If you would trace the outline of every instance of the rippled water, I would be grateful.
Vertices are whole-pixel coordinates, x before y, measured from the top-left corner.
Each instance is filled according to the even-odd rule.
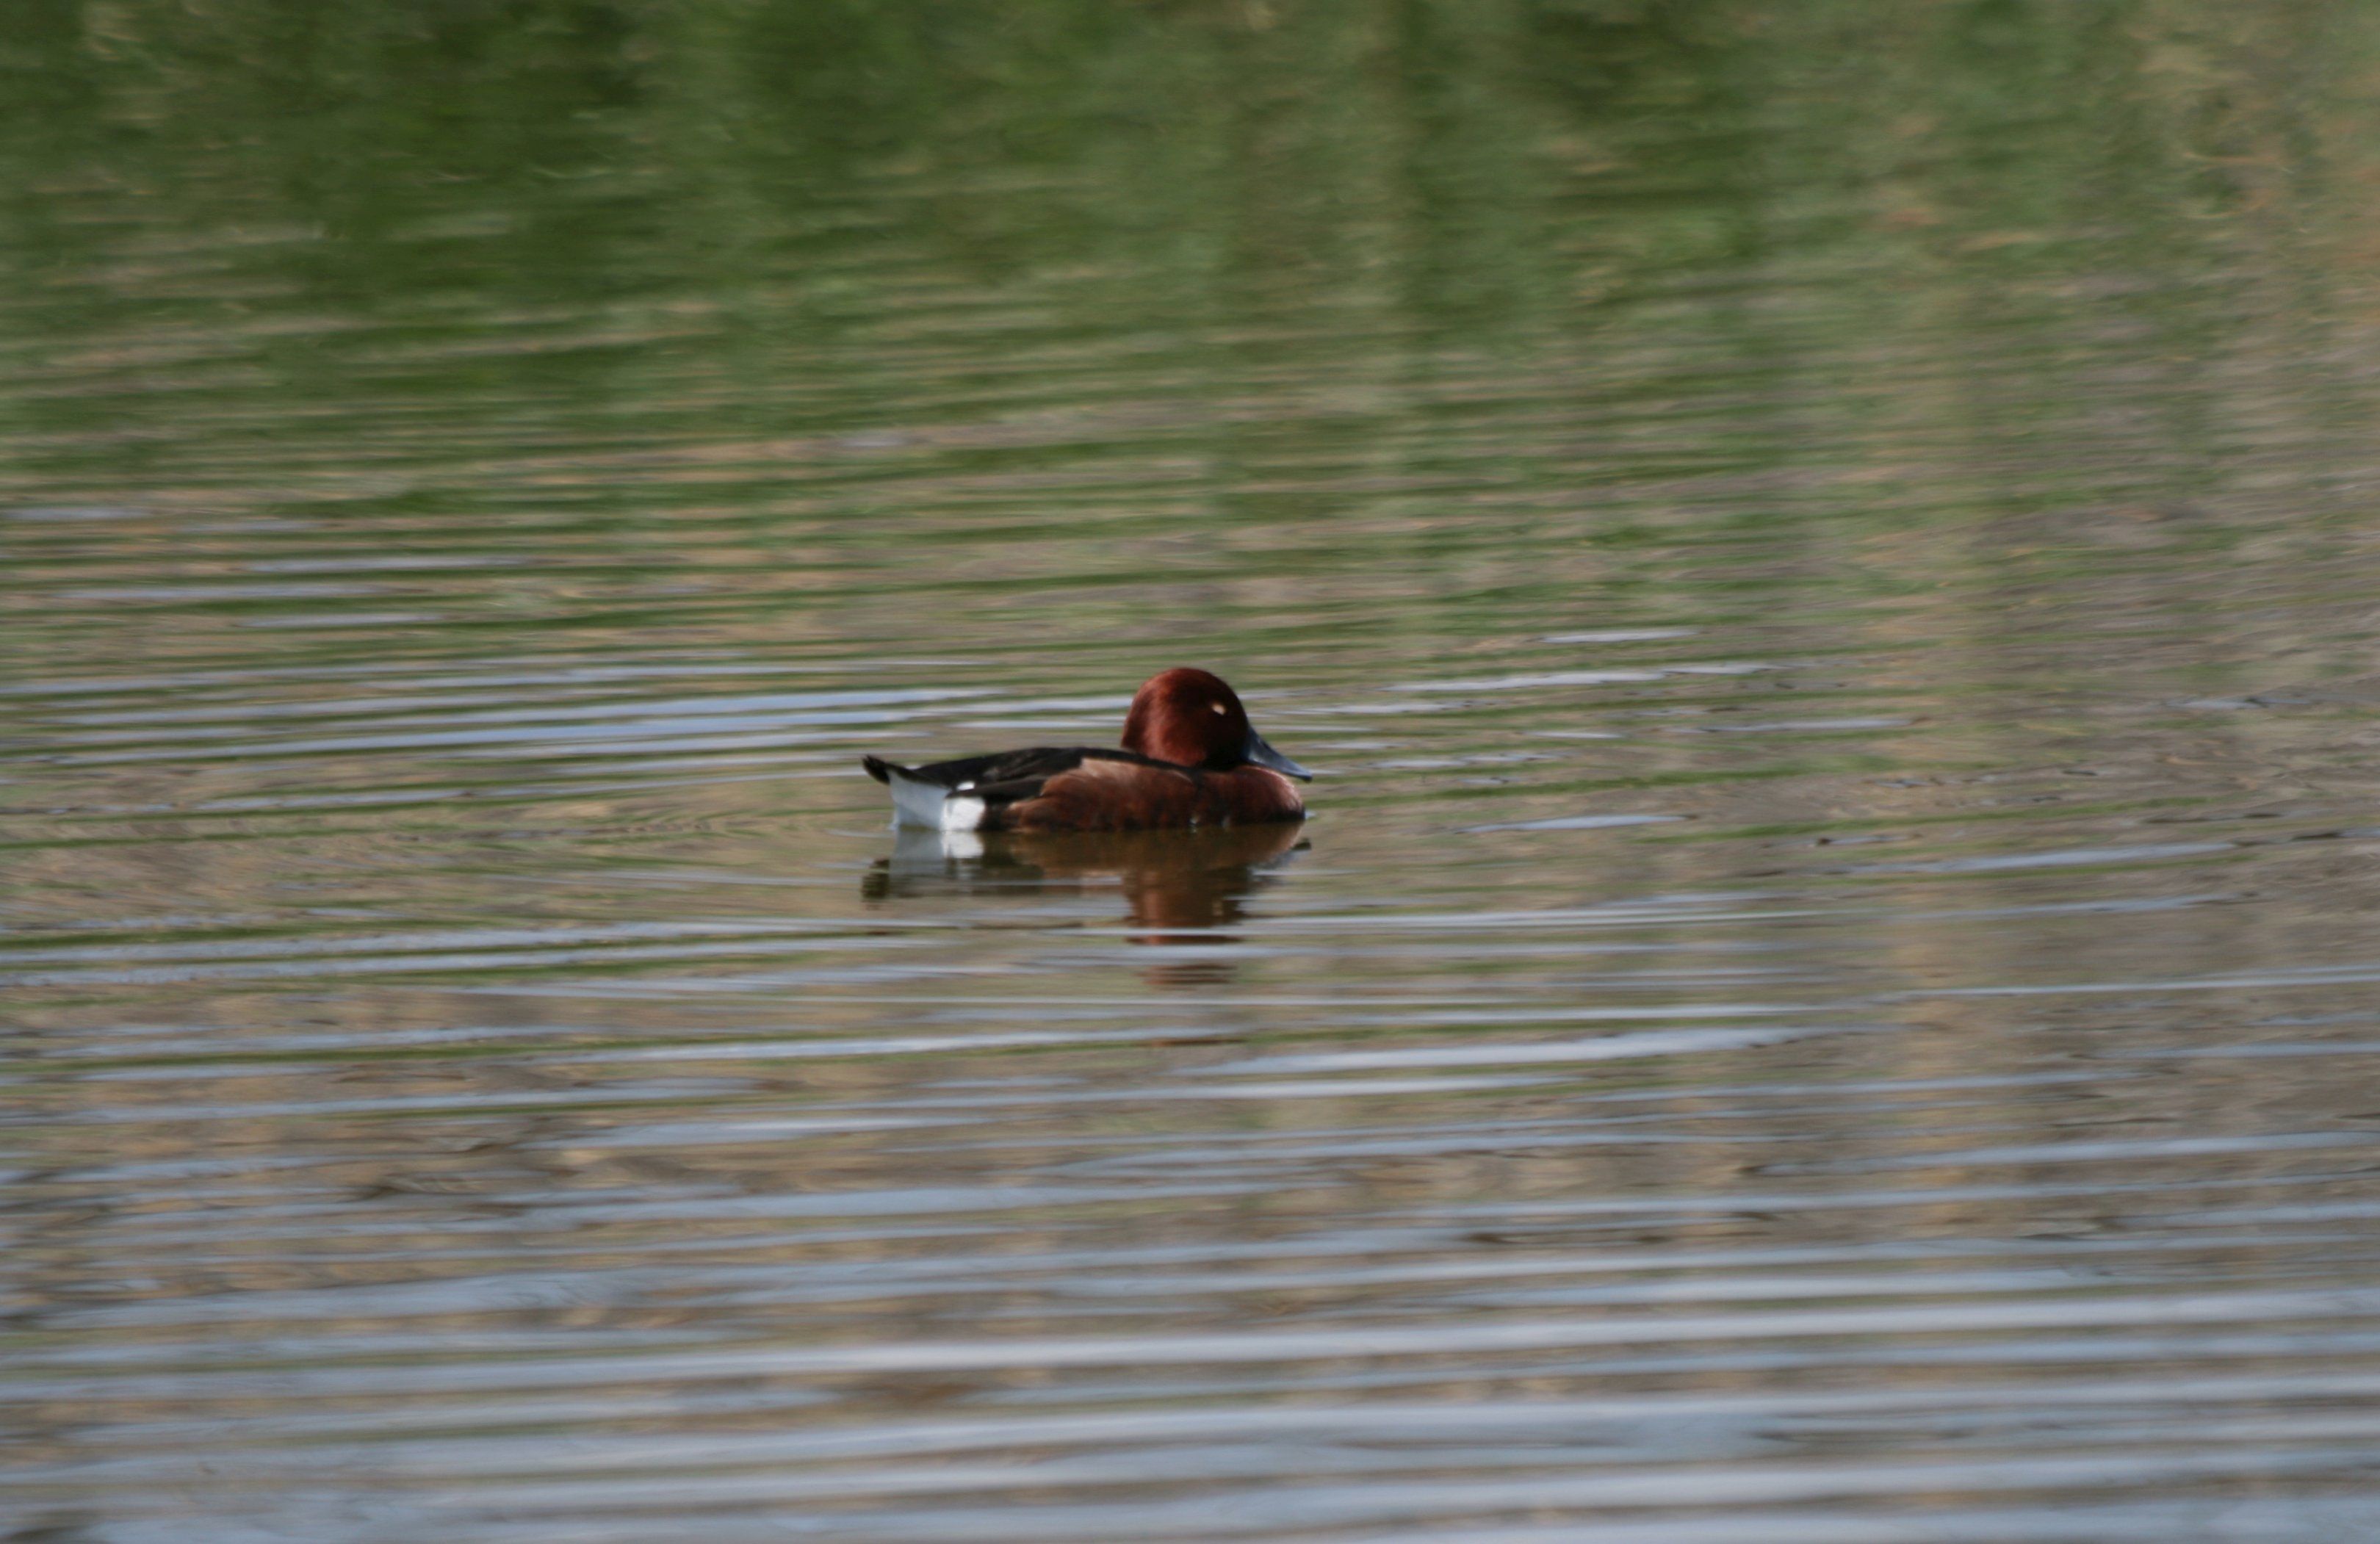
[[[1023,16],[801,6],[547,6],[291,30],[273,6],[61,9],[15,45],[0,212],[0,1021],[6,1024],[0,1526],[18,1540],[1439,1540],[1781,1544],[2380,1538],[2380,816],[2375,704],[2380,20],[2320,6],[1072,6]],[[897,840],[857,760],[1111,738],[1134,684],[1176,662],[1224,671],[1275,745],[1320,771],[1306,827],[1110,840]]]

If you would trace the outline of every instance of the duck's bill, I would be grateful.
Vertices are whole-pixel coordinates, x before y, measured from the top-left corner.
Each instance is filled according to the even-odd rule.
[[[1266,768],[1293,778],[1311,781],[1315,774],[1272,748],[1258,735],[1251,731],[1243,753],[1244,759],[1248,763]]]

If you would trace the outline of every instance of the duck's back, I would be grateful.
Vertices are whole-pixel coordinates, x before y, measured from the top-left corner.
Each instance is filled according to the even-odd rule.
[[[891,786],[901,822],[953,830],[1107,831],[1297,819],[1304,813],[1302,801],[1288,780],[1253,767],[1215,773],[1111,748],[1030,748],[907,768],[868,755],[863,761],[870,775]]]

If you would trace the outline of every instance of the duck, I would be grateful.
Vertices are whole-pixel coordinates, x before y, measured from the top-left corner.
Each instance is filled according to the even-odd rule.
[[[1235,691],[1215,674],[1191,666],[1160,671],[1139,687],[1125,717],[1120,748],[1037,747],[907,767],[868,754],[861,763],[871,778],[892,790],[896,825],[933,827],[947,833],[1125,831],[1302,821],[1307,812],[1295,781],[1311,781],[1313,773],[1275,749],[1257,732]]]

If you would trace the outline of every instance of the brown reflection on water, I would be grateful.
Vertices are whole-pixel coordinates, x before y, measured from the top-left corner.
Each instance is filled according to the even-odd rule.
[[[896,836],[893,853],[877,861],[861,882],[862,900],[878,905],[937,898],[962,898],[996,908],[1001,896],[1088,895],[1113,888],[1121,894],[1134,944],[1205,949],[1235,945],[1239,935],[1220,931],[1246,920],[1245,900],[1271,882],[1283,863],[1310,845],[1303,823],[1284,822],[1248,826],[1121,833],[949,834],[905,828]],[[1229,982],[1238,974],[1229,958],[1203,958],[1156,963],[1142,972],[1151,986],[1187,988]]]

